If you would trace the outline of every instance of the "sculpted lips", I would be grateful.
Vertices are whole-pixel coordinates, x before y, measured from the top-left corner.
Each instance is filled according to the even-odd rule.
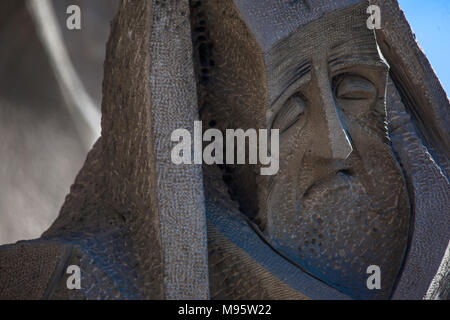
[[[349,170],[344,169],[316,180],[311,183],[303,193],[300,199],[306,200],[314,194],[318,192],[322,193],[325,192],[332,192],[339,188],[350,188],[353,179],[354,179],[351,175]]]
[[[299,200],[303,200],[307,199],[313,195],[316,191],[327,192],[331,192],[336,189],[340,187],[346,187],[350,188],[352,182],[355,178],[352,173],[351,169],[341,169],[333,172],[314,180],[305,188],[303,192],[299,191]],[[269,180],[268,189],[267,199],[269,200],[275,189],[281,184],[281,185],[286,182],[277,180],[277,176],[271,176]]]

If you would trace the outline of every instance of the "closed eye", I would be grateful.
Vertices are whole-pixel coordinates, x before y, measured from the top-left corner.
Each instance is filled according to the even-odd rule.
[[[299,94],[295,94],[287,100],[285,104],[278,113],[272,125],[272,129],[279,129],[281,134],[294,125],[297,121],[301,119],[304,114],[306,110],[306,103],[304,98]]]
[[[351,100],[366,100],[375,99],[377,92],[375,86],[368,80],[359,76],[353,75],[344,75],[338,77],[335,81],[336,84],[335,89],[335,94],[336,98],[340,99]]]

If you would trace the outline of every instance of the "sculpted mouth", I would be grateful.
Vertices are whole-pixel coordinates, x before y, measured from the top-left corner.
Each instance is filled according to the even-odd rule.
[[[332,173],[315,180],[310,184],[302,194],[299,199],[303,199],[307,198],[314,193],[314,191],[324,186],[328,186],[330,191],[335,190],[337,185],[341,184],[341,186],[343,181],[347,187],[350,187],[351,180],[354,179],[353,175],[353,171],[347,168],[345,169],[341,169]],[[276,176],[271,176],[269,180],[268,187],[268,192],[266,198],[268,202],[272,194],[276,188],[276,186],[281,182],[276,180]]]
[[[344,185],[349,187],[351,182],[352,176],[352,172],[348,169],[343,169],[334,173],[318,179],[312,182],[303,193],[304,194],[300,197],[304,199],[310,196],[316,191],[325,187],[329,187],[329,191],[337,188],[342,186],[342,182]]]

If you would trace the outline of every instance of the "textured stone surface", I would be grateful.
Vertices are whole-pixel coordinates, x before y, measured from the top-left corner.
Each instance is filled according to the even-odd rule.
[[[312,1],[313,11],[304,4],[289,5],[285,2],[272,2],[273,8],[270,19],[260,19],[254,1],[193,1],[193,26],[201,116],[205,124],[224,130],[228,128],[272,128],[282,130],[280,140],[280,172],[268,180],[255,175],[255,168],[248,166],[227,166],[223,171],[232,199],[237,201],[241,210],[260,227],[268,242],[283,254],[315,276],[355,298],[387,298],[390,294],[401,265],[407,242],[410,214],[405,181],[387,140],[384,97],[388,69],[379,56],[374,35],[366,26],[368,1],[362,1],[356,6],[347,6],[346,2],[324,4],[319,1]],[[336,95],[342,77],[369,86],[368,94],[350,102]],[[289,98],[297,95],[306,105],[305,114],[284,132],[282,118],[289,118]],[[383,271],[383,290],[370,292],[366,287],[366,268],[373,264],[380,265]],[[292,18],[302,7],[305,13],[298,20],[295,28],[290,29]],[[277,34],[277,24],[288,26],[281,40]],[[316,17],[316,10],[325,14],[321,20]],[[358,75],[366,79],[347,77],[347,74]]]
[[[397,123],[394,127],[400,126],[399,133],[392,138],[393,146],[400,159],[405,173],[409,180],[410,192],[416,208],[414,226],[408,254],[402,274],[393,297],[399,299],[419,299],[424,297],[431,280],[441,264],[447,264],[442,260],[450,238],[449,223],[449,198],[448,194],[449,160],[449,133],[450,121],[449,116],[450,102],[431,65],[417,42],[408,22],[397,1],[393,0],[380,1],[376,0],[370,2],[380,6],[382,15],[382,28],[376,32],[378,44],[391,68],[390,73],[395,89],[390,85],[388,93],[388,111],[391,107]],[[395,121],[390,116],[389,120]]]
[[[448,254],[444,257],[449,235],[448,148],[448,101],[437,80],[394,1],[383,2],[387,23],[376,39],[391,67],[390,76],[378,53],[374,34],[365,28],[367,1],[317,1],[192,0],[190,9],[187,0],[122,0],[108,45],[102,107],[102,135],[89,154],[54,225],[39,239],[0,248],[0,297],[10,299],[250,299],[315,299],[384,298],[405,299],[442,298],[448,294]],[[197,119],[197,103],[206,128],[262,128],[279,125],[284,131],[278,187],[272,190],[274,181],[257,176],[257,166],[179,166],[170,162],[170,133],[181,126],[192,132],[193,121]],[[367,277],[364,268],[371,264],[382,265],[382,290],[369,293],[365,286]],[[67,291],[65,268],[72,264],[82,267],[82,290]],[[294,113],[291,106],[303,108],[295,122],[286,122]],[[389,87],[385,105],[386,78]]]
[[[450,300],[450,241],[446,251],[446,252],[442,261],[440,267],[433,280],[430,286],[424,299],[431,300]]]
[[[361,3],[361,0],[296,0],[292,1],[284,0],[236,0],[235,3],[241,13],[242,17],[261,46],[264,52],[270,50],[276,43],[292,33],[298,28],[322,17],[328,13],[341,8]]]
[[[153,147],[151,136],[150,79],[150,40],[152,17],[152,1],[122,1],[119,13],[114,21],[105,65],[104,97],[102,107],[102,136],[91,151],[71,190],[57,220],[38,242],[47,241],[71,244],[78,247],[79,261],[87,276],[84,285],[86,290],[81,293],[69,292],[65,296],[71,298],[100,298],[135,297],[157,299],[164,298],[162,254],[159,230],[159,221],[156,196]],[[126,268],[128,263],[137,273],[122,272],[121,276],[129,280],[123,281],[114,275],[122,268]],[[107,278],[114,285],[103,287]],[[59,287],[57,296],[64,296]],[[128,284],[138,282],[138,288]],[[37,242],[30,242],[29,246],[36,246]],[[26,254],[22,259],[27,260]]]
[[[372,3],[379,5],[382,13],[382,28],[376,32],[379,46],[391,67],[391,75],[409,111],[413,116],[413,121],[436,161],[443,169],[445,175],[449,177],[450,138],[448,129],[450,121],[450,103],[448,97],[428,60],[419,45],[404,14],[396,0],[373,0]]]
[[[40,299],[45,297],[47,287],[57,267],[59,261],[64,255],[64,246],[58,243],[37,243],[32,244],[23,242],[15,245],[4,246],[0,248],[0,295],[1,299]]]
[[[388,120],[393,147],[401,163],[408,181],[412,199],[414,204],[414,228],[410,235],[411,239],[405,264],[393,297],[397,299],[423,299],[441,263],[450,238],[450,218],[449,214],[450,202],[450,187],[447,179],[422,142],[413,123],[411,115],[407,112],[399,94],[391,79],[388,88],[387,96],[388,112]]]
[[[192,61],[192,45],[187,1],[182,2],[122,1],[119,13],[113,23],[106,57],[102,112],[102,136],[91,151],[69,194],[57,220],[44,235],[43,240],[59,242],[74,246],[76,254],[73,259],[82,269],[84,288],[79,292],[67,292],[62,283],[49,285],[54,293],[49,298],[65,297],[79,299],[159,298],[176,299],[204,299],[209,297],[206,239],[206,226],[200,166],[177,167],[170,162],[170,133],[177,128],[192,126],[197,116],[196,92]]]
[[[151,81],[153,132],[155,159],[157,176],[157,192],[161,225],[161,238],[164,254],[166,297],[170,299],[201,299],[208,298],[209,294],[207,260],[206,226],[201,165],[184,165],[178,166],[172,163],[171,151],[174,144],[169,140],[173,131],[180,128],[188,129],[193,137],[194,121],[198,119],[196,87],[192,57],[192,46],[189,15],[189,5],[187,0],[153,1],[153,22],[151,46],[152,66],[150,77]]]

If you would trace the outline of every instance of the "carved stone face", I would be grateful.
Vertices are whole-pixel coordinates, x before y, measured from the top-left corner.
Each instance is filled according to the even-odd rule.
[[[270,52],[268,67],[269,81],[278,84],[271,94],[273,98],[268,116],[268,122],[272,129],[280,129],[280,171],[269,182],[266,204],[266,232],[273,245],[283,253],[308,271],[343,290],[356,295],[366,295],[367,268],[371,265],[380,266],[383,276],[384,294],[388,294],[400,266],[407,239],[409,215],[406,190],[402,173],[388,143],[385,119],[385,91],[388,68],[379,55],[373,33],[367,31],[349,33],[343,37],[326,35],[320,40],[303,30],[284,40]],[[344,18],[337,16],[307,27],[312,30],[326,30],[331,19]]]
[[[409,204],[404,177],[390,147],[386,125],[385,95],[388,67],[379,54],[374,33],[366,27],[366,6],[362,5],[333,11],[296,29],[273,43],[263,42],[271,36],[254,34],[257,49],[250,51],[252,39],[236,50],[233,44],[248,36],[229,11],[225,11],[231,18],[224,18],[223,27],[210,26],[210,37],[231,44],[226,51],[217,40],[214,53],[218,65],[204,94],[206,103],[215,107],[203,112],[203,119],[225,119],[224,125],[247,128],[260,125],[261,117],[256,110],[266,99],[264,114],[267,128],[280,130],[280,169],[278,174],[256,184],[259,200],[257,216],[268,242],[284,256],[313,275],[354,297],[388,297],[400,269],[407,243],[410,214]],[[247,197],[238,194],[251,192],[248,172],[245,179],[238,177],[246,174],[244,170],[234,169],[234,189],[242,205]],[[381,290],[367,290],[367,267],[377,265],[381,270]],[[255,26],[254,20],[247,23],[254,30],[264,29]],[[238,114],[235,121],[228,119]],[[234,42],[227,40],[234,36]]]

